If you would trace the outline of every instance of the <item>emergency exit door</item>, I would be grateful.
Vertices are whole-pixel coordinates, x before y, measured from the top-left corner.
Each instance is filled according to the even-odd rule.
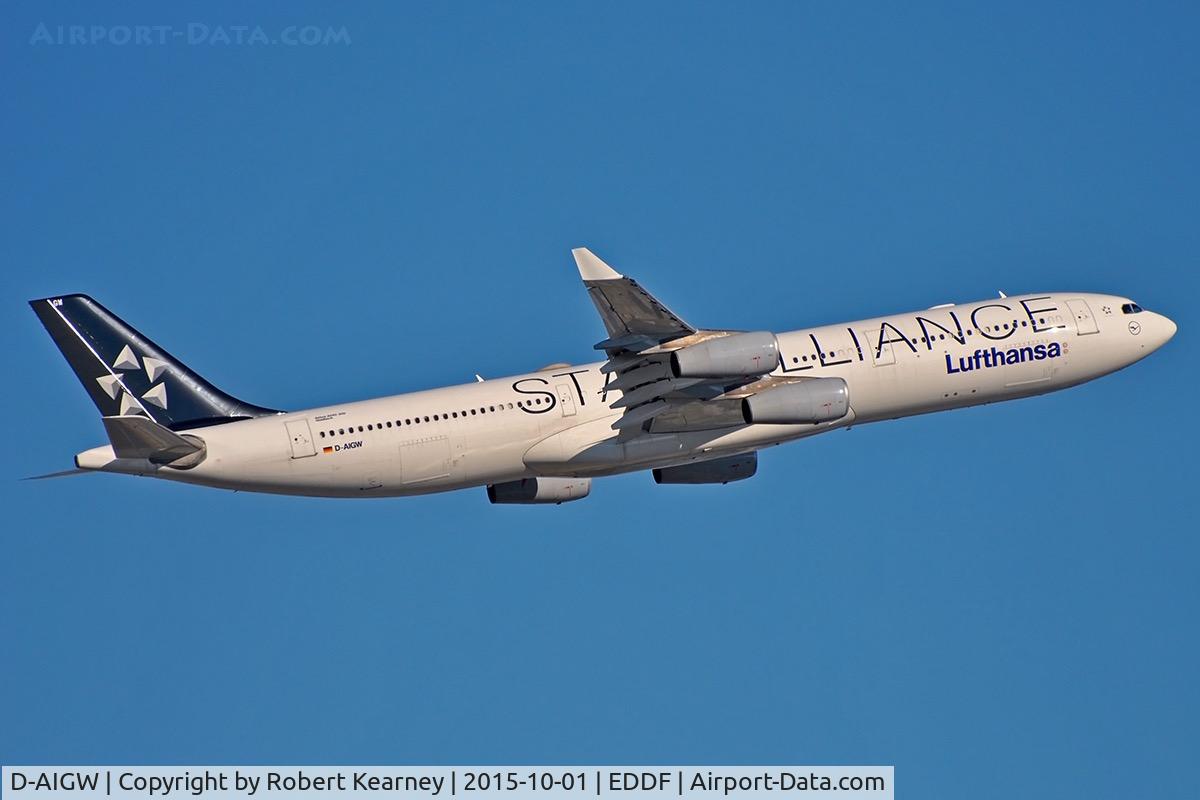
[[[1079,335],[1093,334],[1098,332],[1098,327],[1089,307],[1085,300],[1081,299],[1070,299],[1066,301],[1069,309],[1074,317],[1077,333]]]
[[[576,415],[576,407],[570,385],[564,384],[560,384],[556,387],[558,400],[561,407],[563,416],[567,417]]]
[[[880,346],[881,335],[882,331],[873,329],[865,332],[865,336],[867,340],[873,362],[877,366],[890,365],[895,363],[895,355],[890,341],[884,343]]]
[[[289,421],[285,423],[291,445],[292,458],[301,458],[315,455],[316,451],[307,419]]]

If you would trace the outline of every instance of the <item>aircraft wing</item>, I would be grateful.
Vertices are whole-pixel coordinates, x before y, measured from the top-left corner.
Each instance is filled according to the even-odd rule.
[[[679,430],[721,427],[742,424],[740,401],[727,394],[757,382],[776,380],[768,378],[728,382],[717,379],[681,378],[673,376],[670,367],[671,352],[685,346],[728,335],[730,331],[698,329],[688,324],[632,279],[617,272],[586,248],[577,248],[572,251],[582,280],[605,325],[608,337],[594,345],[595,349],[605,351],[609,360],[601,369],[611,376],[606,383],[604,399],[611,407],[625,410],[612,428],[626,430]],[[621,390],[622,396],[612,401],[615,390]],[[665,425],[653,423],[660,418]]]
[[[572,252],[584,284],[608,332],[608,338],[596,344],[595,349],[608,351],[610,354],[623,351],[635,352],[695,333],[696,329],[686,323],[632,279],[619,274],[586,248],[576,248]]]

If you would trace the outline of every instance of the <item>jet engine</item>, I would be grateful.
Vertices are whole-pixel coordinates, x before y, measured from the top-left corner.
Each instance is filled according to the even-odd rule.
[[[558,504],[584,498],[590,493],[591,478],[575,478],[537,477],[496,484],[489,484],[486,488],[489,501],[493,504]]]
[[[752,477],[757,471],[757,452],[752,452],[747,454],[714,459],[673,467],[652,469],[655,482],[659,484],[710,484],[719,483],[723,484]]]
[[[745,398],[742,402],[743,419],[749,424],[814,424],[839,419],[848,413],[848,386],[842,378],[814,378],[799,382],[775,387]]]
[[[775,369],[778,363],[778,346],[775,334],[768,332],[751,332],[735,334],[702,342],[672,352],[670,359],[672,373],[679,378],[742,378],[763,375]]]

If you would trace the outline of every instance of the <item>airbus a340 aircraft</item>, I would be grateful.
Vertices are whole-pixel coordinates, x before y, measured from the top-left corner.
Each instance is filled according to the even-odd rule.
[[[582,248],[573,251],[579,272],[609,334],[595,346],[607,360],[581,365],[553,364],[530,374],[286,413],[246,403],[220,391],[91,298],[78,294],[34,300],[31,305],[101,412],[109,443],[77,454],[76,469],[154,477],[233,490],[335,497],[403,496],[485,486],[492,504],[560,503],[588,496],[593,477],[650,469],[657,483],[725,483],[753,476],[758,449],[848,426],[1047,393],[1121,370],[1161,347],[1177,332],[1174,322],[1123,297],[1071,292],[999,298],[783,333],[701,329],[688,324],[630,279]]]

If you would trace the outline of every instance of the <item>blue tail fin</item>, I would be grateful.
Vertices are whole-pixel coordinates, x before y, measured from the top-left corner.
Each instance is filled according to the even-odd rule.
[[[30,301],[31,306],[59,348],[103,416],[143,415],[172,430],[192,428],[234,420],[280,413],[274,410],[246,403],[220,391],[100,304],[86,295],[74,294]]]

